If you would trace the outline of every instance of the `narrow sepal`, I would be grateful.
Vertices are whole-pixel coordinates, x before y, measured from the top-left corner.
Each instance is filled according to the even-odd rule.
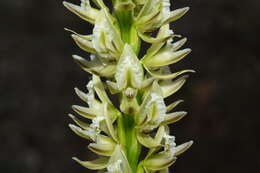
[[[80,6],[64,1],[63,0],[63,5],[70,11],[78,16],[84,20],[92,24],[95,24],[95,17],[99,12],[98,10],[93,8],[89,6],[85,6],[85,7]]]
[[[179,78],[176,80],[169,82],[165,83],[161,83],[160,85],[162,89],[163,93],[163,97],[166,98],[175,93],[185,84],[186,80],[188,77],[188,75],[184,75],[186,76],[183,76]]]
[[[156,171],[161,170],[167,168],[173,164],[176,160],[176,159],[178,159],[169,153],[165,152],[161,152],[157,154],[155,154],[151,156],[146,160],[144,162],[144,167],[145,167],[149,170]]]
[[[71,158],[74,160],[78,163],[84,167],[92,170],[96,170],[105,169],[108,163],[109,159],[107,157],[103,157],[92,161],[82,161],[75,157]]]
[[[178,100],[172,103],[166,107],[167,111],[168,112],[169,112],[181,103],[185,101],[183,100]]]
[[[190,142],[187,142],[177,146],[175,149],[175,155],[177,156],[183,153],[191,147],[193,143],[193,141],[188,141]]]
[[[164,122],[163,120],[162,125],[166,125],[174,123],[180,120],[186,115],[187,115],[187,112],[173,112],[175,113],[170,113],[165,115]]]

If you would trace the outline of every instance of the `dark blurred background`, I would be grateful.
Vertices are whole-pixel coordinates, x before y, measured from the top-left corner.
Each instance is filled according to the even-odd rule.
[[[66,116],[70,111],[70,104],[81,104],[80,100],[75,96],[73,88],[76,86],[82,89],[87,84],[89,76],[84,72],[72,61],[71,54],[85,54],[77,48],[63,28],[68,27],[85,34],[90,33],[93,26],[84,22],[66,10],[62,5],[61,0],[46,0],[42,1],[30,0],[0,0],[0,7],[0,126],[0,173],[49,173],[92,172],[71,161],[71,156],[77,156],[84,160],[90,160],[94,155],[86,149],[88,142],[76,136],[68,129],[67,124],[72,121]],[[260,117],[259,113],[260,79],[260,61],[256,54],[258,46],[259,32],[260,0],[239,1],[235,0],[174,0],[174,8],[190,6],[191,10],[183,19],[174,23],[173,28],[176,33],[186,36],[189,40],[187,47],[191,47],[193,51],[191,55],[173,68],[192,68],[197,71],[179,93],[168,101],[181,98],[186,101],[179,109],[189,111],[189,116],[171,127],[172,131],[177,138],[178,144],[192,139],[196,142],[191,149],[180,157],[173,167],[173,172],[184,173],[230,173],[259,172],[259,126]],[[79,3],[79,0],[73,0],[69,2]]]

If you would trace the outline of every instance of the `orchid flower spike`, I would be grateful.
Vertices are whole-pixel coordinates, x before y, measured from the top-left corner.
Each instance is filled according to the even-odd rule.
[[[83,106],[73,105],[72,109],[78,116],[68,114],[75,124],[69,124],[70,129],[79,136],[90,141],[88,149],[97,154],[97,159],[90,161],[83,161],[75,157],[73,159],[84,167],[103,173],[169,173],[169,167],[175,163],[178,156],[186,151],[193,144],[193,140],[177,146],[175,136],[170,135],[169,125],[181,120],[187,113],[183,111],[171,111],[183,101],[178,100],[166,106],[165,99],[179,91],[186,81],[189,73],[196,72],[189,69],[171,73],[170,65],[180,61],[190,53],[192,49],[186,48],[182,49],[187,40],[176,34],[170,29],[170,23],[174,22],[184,16],[189,9],[188,7],[172,10],[170,0],[112,0],[112,8],[108,8],[103,0],[81,0],[78,5],[63,1],[64,6],[70,11],[85,21],[93,25],[93,33],[80,34],[67,28],[73,40],[90,58],[86,58],[76,55],[72,56],[74,61],[86,72],[92,76],[86,87],[87,91],[85,92],[75,88],[76,95],[87,105]],[[150,45],[144,56],[140,55],[142,41]],[[120,103],[116,106],[110,99],[112,94]],[[84,118],[89,119],[91,123],[84,122]],[[140,157],[142,151],[146,157]]]

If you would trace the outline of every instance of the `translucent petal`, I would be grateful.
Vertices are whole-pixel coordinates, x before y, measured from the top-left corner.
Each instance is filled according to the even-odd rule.
[[[169,112],[181,103],[185,101],[183,100],[178,100],[174,102],[169,105],[168,105],[166,109],[167,109],[167,112]]]
[[[148,148],[152,148],[157,147],[161,145],[161,142],[165,133],[164,128],[164,126],[160,126],[160,127],[157,132],[155,138],[153,138],[150,136],[141,132],[142,133],[137,133],[137,138],[140,143],[144,146]]]
[[[142,66],[139,61],[131,47],[127,44],[125,44],[125,46],[117,66],[115,77],[118,87],[119,91],[120,90],[124,89],[129,85],[135,88],[141,88],[142,83],[143,79],[143,70]]]
[[[144,162],[144,167],[145,167],[150,170],[155,171],[161,170],[167,168],[173,164],[176,160],[177,158],[168,153],[164,152],[159,152],[161,153],[155,154],[151,156],[146,160]]]
[[[118,139],[116,135],[115,129],[114,128],[113,123],[110,118],[112,116],[110,116],[108,111],[108,107],[107,103],[104,103],[104,113],[105,119],[107,126],[108,129],[111,137],[116,141],[118,141]]]
[[[169,80],[174,79],[181,75],[185,73],[195,73],[195,71],[193,70],[184,70],[177,72],[169,74],[164,74],[159,71],[154,71],[150,70],[147,68],[146,68],[147,70],[151,75],[152,76],[157,79],[164,80]]]
[[[193,141],[188,141],[190,142],[187,142],[177,146],[175,149],[175,155],[177,156],[183,153],[191,147],[193,143]]]
[[[111,77],[115,72],[116,66],[111,64],[107,65],[104,65],[97,61],[98,60],[92,61],[88,61],[76,55],[73,55],[73,58],[76,63],[85,71],[89,73],[101,76],[107,77]]]
[[[174,123],[180,120],[186,115],[187,115],[187,112],[173,112],[175,113],[170,113],[165,115],[164,122],[163,120],[162,125],[166,125]]]
[[[75,5],[71,3],[67,2],[64,1],[63,4],[66,8],[84,20],[92,24],[95,24],[95,18],[97,15],[99,11],[98,10],[93,8],[90,6],[80,7],[82,6]]]
[[[189,10],[191,8],[187,7],[185,7],[183,8],[177,9],[173,11],[171,11],[169,16],[167,20],[166,19],[165,23],[170,23],[175,21],[179,19],[185,15]]]
[[[67,115],[79,126],[83,129],[87,129],[91,126],[90,125],[80,120],[73,115],[71,114]]]
[[[188,55],[191,51],[191,49],[185,49],[174,52],[169,48],[162,49],[162,50],[157,53],[157,54],[152,57],[145,59],[147,60],[142,61],[148,68],[155,67],[160,67],[172,64],[177,62],[181,60]]]
[[[74,34],[71,35],[71,36],[77,45],[83,50],[89,53],[94,53],[92,54],[96,53],[96,51],[93,46],[91,41],[83,38],[78,35]]]
[[[82,161],[75,157],[71,158],[74,160],[84,167],[92,170],[98,170],[106,168],[109,160],[107,157],[103,157],[92,161]]]
[[[85,118],[92,119],[94,118],[99,114],[101,113],[94,110],[94,109],[81,106],[75,105],[73,105],[72,108],[74,111],[80,115]]]
[[[183,76],[179,78],[176,80],[169,82],[165,83],[161,83],[160,85],[162,89],[164,99],[165,98],[166,98],[175,93],[183,86],[186,81],[186,80],[188,77],[188,75],[184,75],[186,76]]]
[[[109,98],[106,92],[102,82],[100,78],[98,76],[94,75],[93,76],[93,82],[94,88],[98,96],[102,102],[105,102],[109,104],[113,104],[112,103]]]

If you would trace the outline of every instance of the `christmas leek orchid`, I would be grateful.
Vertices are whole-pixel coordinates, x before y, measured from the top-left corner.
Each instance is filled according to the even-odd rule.
[[[71,107],[77,114],[84,118],[90,119],[92,123],[87,123],[73,115],[69,114],[76,125],[70,123],[71,130],[81,137],[91,141],[88,148],[99,156],[94,161],[82,161],[77,158],[72,158],[86,168],[106,173],[152,173],[156,172],[165,173],[169,172],[168,168],[175,162],[178,156],[184,152],[192,145],[192,141],[176,145],[174,136],[170,135],[169,125],[178,121],[186,115],[184,111],[170,112],[183,100],[178,100],[168,105],[165,104],[164,99],[177,92],[185,83],[189,73],[195,72],[191,70],[184,70],[172,73],[169,66],[181,60],[190,53],[190,49],[180,49],[186,42],[186,38],[174,40],[180,36],[173,33],[168,24],[182,17],[189,9],[188,7],[170,11],[170,0],[112,0],[113,10],[108,8],[102,0],[81,0],[81,5],[75,5],[68,2],[63,3],[66,8],[84,20],[94,25],[93,34],[89,35],[82,35],[68,29],[72,34],[72,38],[80,48],[90,54],[90,58],[86,59],[73,54],[74,61],[85,71],[93,76],[87,85],[87,93],[75,88],[77,96],[86,103],[87,107],[75,105]],[[139,54],[142,41],[151,44],[143,58]],[[117,96],[120,104],[115,106],[109,98],[111,94]],[[147,152],[144,158],[141,158],[141,151],[147,148]],[[157,31],[155,38],[151,35]]]

